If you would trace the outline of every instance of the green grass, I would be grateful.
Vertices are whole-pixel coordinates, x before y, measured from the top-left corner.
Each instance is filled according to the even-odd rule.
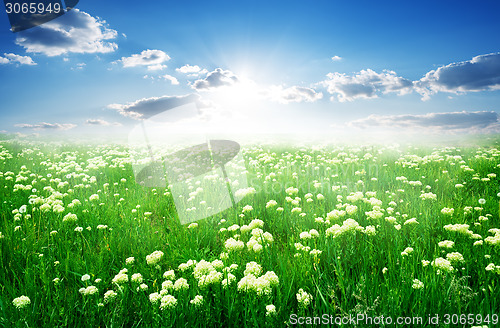
[[[491,316],[486,325],[496,326],[491,318],[500,314],[500,235],[488,230],[499,228],[499,204],[500,150],[494,140],[464,147],[328,147],[256,146],[243,149],[249,184],[255,191],[232,208],[200,221],[194,229],[180,224],[169,189],[142,187],[136,183],[126,147],[118,145],[103,146],[68,144],[53,150],[50,144],[4,141],[0,145],[0,327],[257,327],[294,325],[291,314],[302,316],[347,316],[424,317],[423,326],[433,326],[428,321],[429,316],[439,315],[443,327],[459,326],[443,320],[446,314]],[[178,266],[190,260],[212,262],[227,252],[223,259],[224,268],[237,263],[232,283],[226,288],[218,281],[203,287],[193,273],[193,267],[182,272]],[[279,278],[279,284],[270,286],[264,294],[238,289],[247,264],[256,261],[265,273],[272,270]],[[190,287],[186,290],[168,290],[178,300],[175,307],[162,309],[150,301],[149,294],[162,291],[163,272],[174,269],[176,279],[185,277]],[[251,231],[219,231],[232,225],[245,226],[255,219],[263,220],[262,232],[270,232],[274,241],[267,243],[257,236],[264,249],[259,252],[248,250]],[[443,257],[458,251],[465,261],[451,263],[454,269],[449,272],[421,263]],[[231,237],[245,242],[244,250],[228,252],[224,242]],[[145,257],[157,250],[165,254],[156,265],[148,265]],[[468,224],[470,232],[462,233],[443,228],[451,224]],[[122,284],[112,283],[113,278],[126,267],[129,281]],[[148,291],[137,290],[139,283],[130,281],[133,273],[140,273]],[[32,301],[24,308],[16,308],[12,300],[23,295]],[[297,297],[300,288],[309,294],[309,304],[299,304]],[[358,228],[337,230],[349,218],[360,224]],[[334,214],[334,209],[345,210],[347,204],[356,206],[358,210],[342,215]],[[299,234],[313,229],[319,233],[315,238],[301,239]],[[93,295],[83,295],[78,291],[91,285],[99,290]],[[455,241],[452,249],[439,248],[438,241]],[[77,215],[77,222],[62,222],[69,212]],[[204,297],[200,307],[189,302],[198,294]],[[105,303],[104,294],[109,290],[116,292],[115,298]],[[266,305],[276,306],[276,314],[266,315]],[[432,191],[436,199],[422,199],[419,195]],[[442,208],[454,208],[453,216],[442,214]],[[424,285],[421,289],[412,288],[416,278]],[[135,257],[134,264],[125,264],[128,257]],[[408,246],[414,249],[407,255],[401,255]],[[347,198],[360,191],[359,200]],[[297,250],[297,242],[310,249]],[[221,266],[214,270],[227,277]],[[311,250],[322,251],[318,256],[310,255]],[[417,224],[403,224],[413,217]],[[77,198],[81,205],[69,206]],[[58,203],[62,206],[61,212],[54,211]],[[480,325],[479,319],[466,326]],[[273,199],[278,205],[265,206]],[[87,273],[91,280],[81,281]],[[485,270],[491,262],[494,270]],[[242,211],[249,204],[253,210]]]

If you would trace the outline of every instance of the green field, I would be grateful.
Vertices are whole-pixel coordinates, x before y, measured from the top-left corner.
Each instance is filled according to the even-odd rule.
[[[439,314],[439,327],[498,326],[500,311],[500,232],[499,209],[500,148],[492,141],[460,147],[384,146],[246,146],[242,150],[250,188],[237,206],[192,224],[180,225],[170,189],[149,188],[136,184],[127,147],[123,145],[52,144],[48,143],[8,140],[0,142],[0,327],[271,327],[295,326],[300,317],[319,317],[325,314],[337,317],[391,318],[394,326],[418,327],[433,326],[427,320]],[[423,324],[395,324],[397,317],[423,317]],[[381,326],[362,321],[354,325],[347,323],[346,327]],[[193,203],[198,205],[204,200],[194,197]]]

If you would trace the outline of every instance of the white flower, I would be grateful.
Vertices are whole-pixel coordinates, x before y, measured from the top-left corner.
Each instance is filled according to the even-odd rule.
[[[271,316],[276,314],[276,307],[272,304],[270,304],[266,306],[266,316]]]
[[[125,261],[127,265],[130,265],[134,263],[135,262],[135,258],[133,257],[128,257]]]
[[[190,304],[192,304],[196,306],[200,306],[203,302],[203,296],[199,295],[196,295],[190,302]]]
[[[300,306],[305,307],[307,307],[311,302],[313,298],[311,297],[313,296],[306,292],[301,288],[296,295],[297,300]]]
[[[478,200],[478,203],[482,205],[484,205],[486,202],[486,200],[482,198]]]
[[[31,302],[31,301],[29,298],[29,297],[23,295],[23,296],[18,297],[13,300],[13,305],[18,309],[22,309],[28,306]]]
[[[413,281],[412,288],[414,289],[418,289],[416,290],[424,288],[424,284],[419,280],[418,279],[414,279]]]
[[[146,256],[146,260],[148,265],[154,265],[160,262],[164,254],[162,251],[155,251],[149,255]]]
[[[140,273],[136,273],[131,276],[131,281],[135,283],[140,284],[143,282],[143,278],[141,274]]]
[[[454,244],[455,244],[454,242],[449,240],[445,240],[445,241],[438,242],[438,246],[441,248],[449,248],[447,249],[453,248]]]
[[[85,274],[81,277],[81,281],[85,282],[86,281],[90,280],[91,277],[89,276],[91,275]]]
[[[190,226],[186,227],[189,229],[193,229],[198,227],[198,223],[195,222],[188,225]]]
[[[104,304],[112,302],[118,295],[117,293],[112,290],[108,290],[104,295]]]
[[[175,307],[177,304],[177,300],[174,296],[170,295],[166,295],[161,298],[161,302],[160,307],[161,310],[168,309]]]

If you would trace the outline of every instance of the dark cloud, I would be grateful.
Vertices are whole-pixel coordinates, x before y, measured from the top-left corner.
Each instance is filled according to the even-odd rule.
[[[238,78],[235,74],[230,71],[226,70],[222,70],[221,68],[218,68],[213,71],[207,74],[206,78],[197,80],[192,84],[192,88],[198,90],[207,90],[216,88],[224,86],[230,86],[235,84],[239,82]]]

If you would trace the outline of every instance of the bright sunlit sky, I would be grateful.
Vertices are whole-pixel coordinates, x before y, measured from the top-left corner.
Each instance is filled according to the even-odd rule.
[[[500,132],[498,117],[500,110],[500,2],[493,0],[465,1],[151,1],[109,1],[81,0],[76,9],[52,21],[22,32],[12,33],[6,12],[0,13],[0,116],[0,128],[3,132],[40,133],[86,133],[123,134],[141,119],[183,103],[197,95],[207,107],[202,109],[202,117],[215,128],[228,132],[300,132],[370,131],[374,129],[391,129],[453,133],[481,133]]]

